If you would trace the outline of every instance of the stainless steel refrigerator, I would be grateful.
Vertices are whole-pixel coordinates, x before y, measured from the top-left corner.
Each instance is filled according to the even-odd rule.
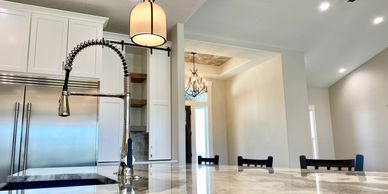
[[[72,97],[70,100],[72,111],[72,117],[58,117],[58,100],[60,96],[63,80],[59,79],[31,77],[27,76],[0,74],[0,182],[5,182],[7,175],[22,171],[27,168],[52,167],[61,167],[95,165],[96,159],[98,136],[97,115],[98,105],[97,98],[89,97]],[[97,92],[99,84],[95,81],[73,80],[70,84],[72,91]]]

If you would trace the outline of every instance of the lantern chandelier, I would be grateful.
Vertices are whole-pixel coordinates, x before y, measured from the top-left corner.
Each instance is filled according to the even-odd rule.
[[[129,31],[129,36],[133,43],[143,46],[153,47],[162,45],[167,42],[166,36],[167,38],[167,25],[165,12],[163,10],[159,5],[155,3],[155,0],[143,0],[143,2],[138,4],[132,9],[130,14]]]
[[[194,98],[197,97],[197,96],[207,92],[207,84],[203,78],[202,80],[202,76],[199,76],[197,72],[198,72],[198,70],[195,66],[195,57],[196,53],[194,52],[192,52],[193,64],[193,69],[191,69],[191,74],[188,80],[188,82],[185,89],[185,93],[190,96]]]

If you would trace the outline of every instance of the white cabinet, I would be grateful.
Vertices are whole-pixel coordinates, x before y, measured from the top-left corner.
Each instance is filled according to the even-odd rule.
[[[93,39],[102,39],[103,28],[109,18],[82,14],[28,5],[6,1],[0,1],[0,70],[4,71],[50,75],[58,75],[63,76],[64,73],[62,65],[66,58],[68,53],[76,46],[82,42]],[[98,78],[101,74],[101,59],[102,55],[101,46],[93,46],[80,52],[76,57],[74,63],[74,67],[71,76],[90,78]]]
[[[36,73],[53,74],[62,74],[62,64],[66,57],[67,47],[67,38],[68,20],[67,18],[41,14],[32,14],[31,29],[31,36],[29,57],[28,68],[28,72]]]
[[[23,12],[5,8],[1,8],[0,11],[0,66],[0,70],[11,71],[19,71],[24,72],[27,70],[28,48],[30,28],[30,20],[31,14],[28,12]]]
[[[120,150],[122,141],[123,121],[123,103],[121,99],[113,99],[101,98],[99,101],[99,133],[98,154],[98,158],[97,163],[107,163],[116,162],[120,161]]]
[[[149,160],[167,160],[171,159],[171,93],[170,58],[167,52],[159,50],[153,50],[153,54],[149,55],[148,64],[148,85],[147,90],[148,98],[147,96],[148,118],[149,144]]]
[[[99,98],[99,112],[98,116],[99,124],[98,158],[97,162],[100,164],[105,163],[112,163],[120,161],[120,150],[122,141],[123,127],[123,100],[115,98]],[[123,70],[120,58],[114,51],[106,47],[103,49],[102,72],[103,70],[100,81],[100,93],[123,93]]]
[[[129,72],[146,73],[146,79],[142,81],[132,79],[131,88],[131,97],[134,99],[147,99],[147,104],[143,107],[132,107],[130,117],[131,133],[133,141],[133,150],[136,161],[153,160],[171,160],[171,78],[170,59],[168,52],[154,49],[152,54],[147,50],[131,47],[124,47]],[[121,99],[100,98],[99,129],[99,152],[98,161],[100,164],[108,162],[119,162],[117,154],[120,148],[122,139],[123,121],[123,103]],[[100,92],[105,93],[123,93],[123,74],[122,65],[120,60],[116,53],[107,48],[103,48],[103,54],[102,65],[103,69],[100,81]],[[105,39],[118,40],[124,39],[128,36],[121,36],[117,38],[112,35],[105,35]],[[133,73],[130,78],[136,78]]]
[[[103,74],[102,72],[100,79],[100,92],[107,93],[123,93],[123,74],[124,76],[123,70],[122,63],[120,58],[115,51],[107,47],[103,47],[102,69]]]
[[[74,61],[73,65],[72,76],[87,77],[94,77],[98,79],[101,74],[101,70],[102,46],[92,46],[94,47],[89,47],[80,52]],[[103,26],[99,23],[95,23],[87,21],[71,19],[69,20],[68,39],[68,53],[76,46],[82,42],[89,40],[96,39],[101,39],[103,35]]]

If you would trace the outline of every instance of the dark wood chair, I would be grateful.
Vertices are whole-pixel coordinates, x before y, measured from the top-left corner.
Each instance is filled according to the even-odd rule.
[[[351,172],[353,168],[356,171],[363,171],[364,160],[364,156],[362,155],[356,155],[355,159],[336,160],[318,159],[306,159],[306,156],[302,155],[300,157],[300,165],[301,169],[307,169],[308,166],[313,166],[317,170],[321,167],[326,167],[327,170],[329,170],[333,167],[334,167],[341,171],[342,168],[347,168]]]
[[[247,165],[249,167],[250,165],[254,165],[255,167],[259,166],[262,167],[264,166],[268,168],[272,168],[273,166],[273,157],[271,156],[267,156],[269,157],[265,160],[251,159],[245,159],[241,156],[238,156],[237,158],[237,162],[238,166],[242,166]]]
[[[215,155],[215,157],[213,158],[205,158],[201,156],[198,156],[198,164],[213,165],[219,165],[219,155]]]

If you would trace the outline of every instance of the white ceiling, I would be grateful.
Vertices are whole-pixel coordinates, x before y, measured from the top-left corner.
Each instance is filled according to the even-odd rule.
[[[328,0],[333,4],[327,12],[322,13],[318,9],[319,4],[322,0],[203,0],[156,0],[164,9],[167,15],[169,28],[179,22],[186,23],[185,28],[186,33],[202,35],[237,42],[248,42],[256,44],[297,50],[305,52],[307,79],[309,86],[329,86],[345,75],[338,73],[338,69],[342,67],[348,69],[347,73],[356,68],[388,46],[388,0],[358,0],[353,3],[349,3],[345,0]],[[128,27],[129,13],[133,6],[142,0],[9,0],[11,1],[83,13],[108,17],[110,18],[106,31],[128,34]],[[382,24],[375,26],[371,22],[375,16],[382,16],[386,18]]]
[[[129,29],[128,25],[129,21],[129,14],[134,5],[135,5],[143,0],[7,0],[10,1],[46,7],[70,11],[101,16],[108,17],[110,18],[106,31],[128,34]],[[167,20],[169,29],[177,23],[185,23],[190,17],[206,0],[156,0],[156,3],[162,6],[167,16]]]
[[[185,33],[203,35],[220,39],[254,43],[276,47],[292,49],[305,52],[307,79],[309,85],[327,87],[334,83],[345,75],[338,73],[338,69],[342,67],[348,69],[347,73],[360,66],[366,61],[377,54],[388,46],[388,0],[358,0],[353,3],[349,3],[345,0],[331,0],[332,6],[327,12],[319,12],[318,7],[321,0],[240,0],[236,1],[228,0],[209,0],[189,19],[185,26]],[[385,16],[385,21],[379,25],[372,25],[372,19],[377,16]]]

